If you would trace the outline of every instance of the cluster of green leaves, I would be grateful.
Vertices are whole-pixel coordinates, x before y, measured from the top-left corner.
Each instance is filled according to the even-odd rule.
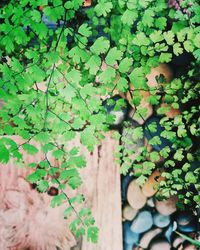
[[[89,151],[93,151],[95,145],[99,145],[109,127],[110,119],[102,105],[102,99],[106,96],[112,97],[115,91],[125,94],[131,92],[132,96],[132,103],[137,109],[142,99],[139,90],[149,90],[151,94],[149,101],[152,105],[158,105],[162,95],[157,90],[148,88],[145,75],[149,73],[151,68],[163,63],[169,63],[174,56],[180,55],[184,52],[193,53],[196,61],[188,75],[183,79],[174,81],[163,89],[166,103],[170,103],[175,108],[196,98],[199,89],[198,84],[193,78],[195,74],[194,70],[200,61],[200,44],[199,27],[200,7],[197,0],[189,7],[190,15],[169,8],[165,0],[117,0],[98,0],[89,8],[83,8],[83,0],[68,1],[64,0],[10,0],[0,10],[0,17],[1,21],[0,30],[1,35],[0,46],[0,98],[4,103],[0,113],[1,124],[0,129],[0,162],[7,163],[12,156],[17,162],[23,162],[22,147],[27,153],[35,155],[40,150],[44,155],[44,160],[32,162],[29,166],[33,169],[33,173],[27,178],[30,182],[35,183],[41,192],[47,192],[52,185],[56,186],[59,192],[52,200],[52,206],[56,206],[68,201],[68,207],[65,212],[66,218],[74,212],[77,217],[70,227],[77,236],[85,234],[93,242],[97,241],[98,230],[95,226],[90,210],[83,208],[78,212],[74,204],[84,201],[83,196],[69,197],[64,190],[68,188],[76,189],[80,186],[81,180],[78,169],[86,166],[84,157],[80,155],[77,148],[70,149],[70,143],[79,132],[81,143],[86,146]],[[179,197],[187,202],[194,199],[198,204],[198,196],[193,194],[190,188],[191,183],[195,188],[195,192],[199,188],[197,176],[192,169],[193,162],[198,161],[193,140],[199,135],[199,131],[197,115],[200,107],[193,105],[189,111],[183,106],[183,113],[172,121],[163,118],[165,130],[162,135],[173,142],[175,152],[171,158],[170,148],[162,149],[160,153],[154,152],[149,153],[146,148],[142,147],[141,153],[134,162],[123,156],[123,146],[119,147],[118,157],[120,163],[126,164],[126,172],[131,168],[136,169],[138,180],[141,185],[156,167],[156,163],[161,157],[165,158],[163,166],[167,169],[166,174],[166,180],[161,188],[166,196],[179,193]],[[133,142],[144,134],[139,127],[133,134]],[[13,134],[20,136],[24,142],[18,146],[13,138]],[[51,21],[56,29],[50,29],[44,19],[44,15]],[[140,116],[145,116],[146,110],[137,110]],[[152,145],[159,144],[159,138],[153,138]],[[58,163],[57,167],[48,155],[52,156]],[[188,190],[185,197],[179,190]],[[187,158],[189,162],[181,162]],[[153,124],[150,129],[155,130]],[[195,85],[196,91],[192,92]],[[135,91],[130,91],[133,86]],[[37,142],[37,147],[33,142]]]

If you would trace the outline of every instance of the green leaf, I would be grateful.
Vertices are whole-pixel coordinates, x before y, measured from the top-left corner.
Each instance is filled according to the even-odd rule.
[[[177,22],[173,22],[172,29],[173,32],[176,33],[180,31],[186,27],[187,25],[187,21],[175,21]]]
[[[19,72],[23,71],[23,67],[18,59],[14,58],[13,58],[11,63],[12,67],[12,68],[15,72]]]
[[[89,227],[87,231],[87,237],[88,241],[91,241],[93,243],[97,243],[99,230],[97,227],[91,226],[93,227]]]
[[[66,198],[66,197],[64,193],[60,193],[62,194],[58,194],[57,196],[54,196],[51,202],[51,207],[53,207],[53,208],[62,204],[64,200],[65,202]]]
[[[198,49],[194,51],[193,54],[195,58],[199,61],[200,61],[200,49]]]
[[[2,40],[2,43],[5,47],[6,51],[8,54],[12,52],[14,50],[14,46],[13,42],[9,36],[5,36]]]
[[[177,33],[177,37],[179,42],[183,42],[185,39],[186,34],[184,30],[182,30]]]
[[[26,143],[27,144],[23,144],[22,146],[25,151],[29,154],[33,155],[37,153],[38,153],[38,149],[33,145]]]
[[[168,45],[173,45],[174,43],[174,38],[175,36],[173,32],[171,31],[167,31],[169,32],[164,32],[163,34],[164,38],[166,41]]]
[[[137,19],[138,15],[137,11],[127,9],[123,14],[121,18],[122,23],[126,24],[130,26],[133,24],[136,19]]]
[[[87,25],[89,24],[83,24],[79,27],[78,32],[79,33],[84,36],[88,37],[91,36],[92,32],[91,29],[92,28]]]
[[[128,72],[133,63],[133,59],[131,58],[125,57],[127,58],[125,58],[120,62],[119,66],[119,70],[121,73],[125,73]]]
[[[122,52],[115,47],[111,49],[110,49],[105,59],[106,63],[109,65],[113,66],[118,63],[116,62],[120,60],[121,60],[123,53],[124,52]]]
[[[111,11],[113,7],[112,2],[99,1],[99,2],[95,7],[94,9],[97,15],[98,16],[102,16],[102,14],[105,18],[110,11],[111,13]]]
[[[200,48],[200,33],[196,35],[193,41],[195,46],[198,48]]]
[[[41,132],[35,136],[35,140],[40,142],[45,143],[49,142],[50,137],[49,134],[50,133],[45,132]]]
[[[189,170],[191,165],[189,163],[185,163],[182,167],[182,169],[184,172],[188,172],[188,170]]]
[[[5,164],[9,161],[10,155],[9,151],[4,145],[0,145],[0,162],[4,164]]]
[[[85,230],[82,226],[81,228],[76,229],[75,234],[76,238],[78,238],[83,235],[85,235]]]
[[[82,184],[82,180],[81,180],[80,176],[75,176],[71,178],[70,178],[68,182],[68,184],[72,189],[76,189]]]
[[[107,52],[110,46],[110,44],[109,40],[103,37],[101,37],[97,39],[91,47],[90,49],[92,53],[97,54],[95,55],[99,55]]]
[[[31,15],[33,20],[37,22],[40,22],[41,20],[41,16],[40,12],[36,10],[32,10]]]
[[[189,183],[193,184],[197,183],[197,177],[195,176],[193,172],[187,172],[185,176],[185,181]]]
[[[76,96],[76,91],[74,87],[69,84],[65,87],[65,88],[60,90],[60,94],[64,99],[66,102],[71,102],[71,99]]]
[[[86,167],[86,160],[84,156],[82,155],[78,156],[74,156],[69,158],[68,161],[68,165],[72,167],[75,167],[82,168]]]
[[[85,65],[85,68],[88,69],[89,69],[89,73],[92,75],[96,75],[96,74],[100,68],[101,64],[101,58],[99,56],[95,55],[91,56],[90,58]]]
[[[194,48],[191,42],[189,41],[185,41],[183,44],[186,51],[188,52],[192,52],[194,49]]]
[[[155,32],[151,33],[150,38],[154,43],[157,43],[164,40],[164,38],[162,33],[159,29],[159,31],[153,31]]]
[[[160,62],[163,63],[169,63],[172,59],[172,54],[170,53],[161,53],[159,59]]]
[[[161,145],[161,140],[159,136],[154,136],[150,141],[149,139],[149,144],[152,145]]]
[[[179,160],[177,161],[182,161],[183,157],[184,159],[183,151],[184,150],[180,149],[179,150],[178,149],[174,155],[174,159]]]
[[[138,185],[143,186],[147,180],[149,178],[145,177],[147,176],[141,175],[136,179],[136,183],[137,181]]]
[[[145,10],[145,11],[143,15],[142,20],[143,25],[150,27],[153,25],[154,19],[155,18],[153,18],[155,14],[153,10],[152,9],[149,9]]]
[[[81,79],[81,75],[80,71],[76,70],[77,69],[72,69],[71,71],[66,74],[66,79],[71,83],[76,83],[76,84],[80,83]]]
[[[115,77],[116,72],[114,68],[110,67],[106,67],[108,68],[100,74],[99,75],[99,81],[106,84],[107,83],[111,83],[112,81]]]
[[[32,183],[35,183],[40,180],[44,177],[45,177],[47,173],[46,170],[42,169],[35,169],[37,170],[33,173],[27,176],[27,180]]]
[[[41,192],[46,192],[49,187],[49,185],[47,181],[45,180],[41,180],[38,182],[37,189]]]
[[[152,162],[156,162],[160,160],[160,157],[158,152],[155,151],[150,153],[150,158]]]
[[[12,135],[13,133],[13,127],[8,124],[7,123],[4,127],[4,132],[8,135]]]
[[[86,146],[89,151],[93,151],[94,147],[97,142],[97,140],[94,134],[94,127],[92,126],[87,127],[82,133],[81,131],[81,143]]]
[[[119,91],[125,93],[127,90],[129,86],[128,82],[125,78],[121,77],[117,82],[117,86],[116,86]]]
[[[145,75],[144,71],[142,67],[138,67],[134,69],[129,76],[130,80],[132,84],[135,89],[144,89],[146,90],[147,88]]]
[[[73,168],[74,169],[70,169],[64,170],[62,171],[59,178],[62,180],[68,180],[73,177],[79,175],[77,169]]]
[[[173,50],[174,54],[178,56],[179,55],[183,53],[183,48],[181,48],[181,44],[179,43],[175,43],[173,46]]]
[[[138,33],[134,39],[133,38],[132,43],[138,46],[145,45],[143,46],[147,46],[150,45],[150,41],[151,42],[149,38],[144,34],[146,33],[141,32],[139,33]],[[154,38],[152,37],[151,37],[152,39]]]
[[[66,209],[65,208],[64,214],[64,218],[67,219],[72,215],[73,209],[71,206],[69,207]]]
[[[163,17],[160,17],[156,19],[155,22],[155,26],[161,30],[164,30],[167,24],[167,18]]]
[[[58,149],[58,150],[53,151],[53,154],[52,155],[57,159],[59,159],[63,157],[65,153],[63,150]]]

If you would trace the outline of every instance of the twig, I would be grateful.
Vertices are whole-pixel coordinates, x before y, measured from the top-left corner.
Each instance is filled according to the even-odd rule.
[[[47,86],[45,93],[45,103],[46,107],[45,111],[44,122],[43,129],[46,130],[46,126],[48,113],[49,109],[49,94],[48,96],[49,89],[53,75],[54,72],[56,67],[56,65],[54,62],[52,69],[49,80]],[[65,12],[64,23],[58,38],[55,46],[54,51],[56,51],[60,40],[65,27],[67,13],[66,9]]]
[[[74,129],[71,124],[66,121],[63,119],[53,111],[50,109],[49,108],[49,112],[51,112],[53,114],[60,120],[66,124],[69,125],[72,131],[76,131],[79,132],[84,130],[82,129]]]
[[[77,219],[78,217],[80,221],[83,226],[85,226],[85,224],[75,208],[70,200],[69,196],[61,189],[62,190],[60,190],[63,195],[64,193],[64,195],[66,198],[70,206],[73,210],[77,217]],[[52,166],[47,156],[47,154],[45,154],[45,159],[48,163],[51,168]],[[58,185],[61,185],[61,183],[59,179],[57,178],[53,178],[57,181]]]

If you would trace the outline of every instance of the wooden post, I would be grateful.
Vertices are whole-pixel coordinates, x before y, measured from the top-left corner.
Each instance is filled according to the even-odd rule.
[[[97,244],[93,244],[88,242],[85,237],[74,249],[79,250],[122,250],[122,226],[121,203],[120,175],[119,166],[115,164],[114,159],[114,152],[118,142],[111,138],[111,132],[106,134],[106,138],[103,140],[101,145],[95,148],[94,152],[91,154],[81,147],[82,151],[86,156],[87,162],[87,167],[81,171],[81,174],[83,179],[83,183],[80,190],[86,197],[86,203],[92,210],[96,223],[99,228],[99,239]]]

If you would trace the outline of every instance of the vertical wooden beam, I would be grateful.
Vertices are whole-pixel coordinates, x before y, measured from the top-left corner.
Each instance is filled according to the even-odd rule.
[[[106,134],[106,138],[102,142],[101,146],[96,147],[92,155],[83,149],[85,155],[87,159],[87,166],[82,172],[83,183],[81,191],[86,197],[86,202],[91,208],[96,221],[96,223],[99,228],[99,239],[97,244],[88,243],[86,238],[83,239],[80,245],[77,249],[84,250],[122,250],[122,226],[121,203],[120,173],[119,166],[115,164],[114,159],[114,152],[118,142],[111,138],[111,132]]]

